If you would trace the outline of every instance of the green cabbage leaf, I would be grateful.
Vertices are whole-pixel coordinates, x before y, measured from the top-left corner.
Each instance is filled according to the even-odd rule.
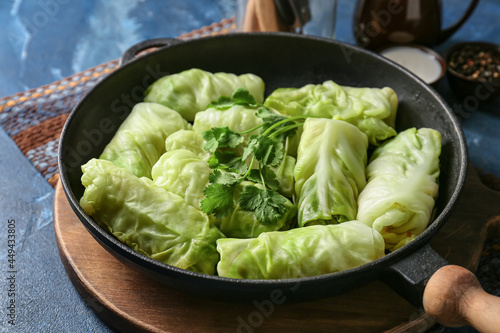
[[[131,112],[120,126],[110,142],[107,144],[99,158],[107,160],[112,162],[116,165],[128,170],[138,177],[150,177],[152,167],[165,151],[165,142],[166,138],[178,130],[187,129],[190,125],[176,112],[162,105],[154,103],[138,103],[133,108]]]
[[[387,139],[396,135],[395,123],[398,101],[396,93],[390,87],[378,88],[364,88],[341,86],[332,81],[326,81],[319,85],[309,84],[299,88],[279,88],[272,92],[266,99],[264,105],[272,108],[283,114],[292,116],[299,115],[308,115],[325,118],[344,120],[354,125],[367,135],[370,143],[375,146]]]
[[[263,123],[262,119],[256,116],[257,108],[239,105],[235,105],[225,110],[219,110],[215,108],[210,108],[197,113],[193,123],[193,131],[201,135],[205,131],[209,130],[216,127],[227,127],[231,130],[239,133],[249,131],[251,131],[243,135],[246,141],[251,135],[259,133],[260,129],[250,130],[262,124]]]
[[[176,150],[181,149],[189,150],[202,159],[207,161],[211,154],[204,150],[203,146],[205,142],[200,134],[191,130],[180,130],[167,137],[165,141],[165,149],[167,152]]]
[[[202,111],[207,109],[208,105],[217,100],[222,96],[231,96],[238,88],[244,88],[249,91],[257,103],[262,103],[264,94],[264,83],[261,78],[253,74],[247,74],[237,75],[230,73],[211,73],[200,69],[194,68],[177,73],[165,76],[157,80],[146,89],[144,101],[162,104],[180,113],[187,121],[193,121],[197,112]]]
[[[389,250],[394,250],[409,242],[425,230],[430,220],[438,190],[437,180],[440,174],[439,159],[441,152],[441,135],[437,130],[426,128],[410,128],[400,133],[395,137],[377,148],[373,153],[367,168],[367,185],[358,197],[358,210],[357,219],[381,233]]]
[[[207,162],[191,151],[184,149],[178,149],[167,152],[161,156],[157,163],[153,166],[151,174],[155,185],[161,187],[170,192],[180,196],[190,205],[200,210],[200,203],[204,198],[203,190],[207,184],[211,170]]]
[[[217,269],[219,276],[244,279],[284,279],[308,277],[348,270],[380,258],[384,255],[384,240],[378,232],[358,221],[349,221],[344,223],[332,225],[318,225],[284,231],[263,233],[257,238],[244,240],[231,238],[219,239],[217,243],[217,249],[221,256]]]
[[[83,172],[82,183],[85,187],[85,191],[80,201],[81,206],[87,214],[91,216],[119,240],[137,252],[159,261],[179,268],[207,274],[214,274],[216,265],[220,259],[216,249],[216,240],[225,237],[217,228],[210,223],[208,217],[200,211],[189,205],[181,197],[153,184],[149,178],[138,178],[127,170],[116,166],[107,160],[92,159],[81,167]]]
[[[314,224],[330,224],[354,220],[357,213],[357,196],[366,184],[365,171],[367,160],[368,141],[366,135],[354,126],[344,121],[330,119],[308,118],[304,124],[303,131],[298,149],[298,155],[294,173],[295,181],[295,192],[298,199],[298,226],[304,226]]]

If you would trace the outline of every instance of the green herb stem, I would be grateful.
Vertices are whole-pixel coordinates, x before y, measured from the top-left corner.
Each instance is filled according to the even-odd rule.
[[[245,134],[250,133],[264,126],[264,122],[263,124],[257,126],[253,128],[242,132],[238,132],[238,134],[242,135]]]
[[[240,178],[245,179],[249,175],[252,169],[253,164],[255,160],[255,155],[253,155],[247,170],[246,173]]]
[[[314,117],[315,116],[303,115],[298,115],[296,116],[295,116],[287,118],[275,123],[268,128],[262,135],[266,135],[277,127],[287,122],[303,119]]]
[[[282,173],[283,172],[286,160],[286,156],[288,155],[289,143],[289,137],[286,137],[285,139],[284,154],[279,167],[278,172],[276,175],[279,179],[279,177]]]
[[[265,189],[266,188],[267,188],[264,177],[263,176],[261,166],[259,162],[259,173],[262,183]]]
[[[297,123],[295,124],[286,126],[274,132],[267,137],[272,138],[284,132],[286,132],[292,129],[297,128],[304,125],[302,124],[304,123]]]

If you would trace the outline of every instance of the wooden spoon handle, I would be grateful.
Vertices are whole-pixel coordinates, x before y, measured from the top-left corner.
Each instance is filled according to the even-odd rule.
[[[500,328],[500,298],[487,293],[483,289],[474,274],[468,270],[462,267],[454,265],[448,265],[441,268],[434,273],[427,284],[423,297],[423,303],[425,311],[430,315],[435,318],[437,322],[445,326],[454,327],[469,325],[481,332],[485,333],[494,332],[499,332]]]
[[[273,0],[248,0],[248,1],[245,13],[243,31],[247,32],[258,31],[269,31],[276,32],[280,31],[289,32],[292,30],[288,27],[280,20]]]

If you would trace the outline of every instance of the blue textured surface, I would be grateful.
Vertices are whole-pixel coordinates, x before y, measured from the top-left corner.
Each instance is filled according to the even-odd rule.
[[[0,19],[6,33],[0,33],[0,71],[3,75],[0,79],[0,97],[6,96],[58,80],[75,73],[119,57],[128,47],[144,39],[160,37],[174,37],[220,20],[232,13],[232,0],[125,0],[117,1],[95,0],[82,1],[68,0],[12,0],[0,2]]]
[[[6,0],[0,2],[0,19],[2,26],[0,37],[0,97],[6,96],[58,80],[72,74],[119,57],[124,50],[135,43],[145,39],[159,37],[173,37],[231,16],[234,8],[234,0],[128,0],[116,1],[94,0]],[[110,331],[93,313],[75,291],[65,273],[59,258],[52,225],[52,207],[54,191],[38,173],[4,132],[0,131],[0,301],[0,332],[106,332]],[[469,146],[470,157],[474,165],[500,177],[500,100],[475,108],[464,116],[460,116]],[[485,40],[500,44],[500,3],[496,0],[482,0],[472,17],[451,39],[436,49],[441,53],[452,43],[469,40]],[[8,325],[5,309],[8,301],[7,225],[9,219],[16,220],[16,302],[17,318],[15,327]],[[352,43],[353,39],[351,24],[354,1],[339,0],[336,39]],[[456,1],[444,0],[444,25],[448,25],[459,17],[469,1]],[[443,80],[437,89],[454,109],[463,106],[464,97],[457,97],[450,92],[447,82]],[[442,332],[472,332],[468,329],[442,330]]]
[[[0,142],[2,143],[0,151],[0,210],[0,299],[1,309],[0,332],[103,332],[110,331],[94,314],[75,290],[65,272],[59,257],[53,226],[53,208],[54,190],[33,167],[4,132],[0,129]],[[7,241],[10,229],[15,231],[15,254],[13,262],[9,262]],[[6,309],[11,299],[15,299],[15,325],[9,324]],[[8,220],[15,220],[14,227],[9,229]],[[6,280],[13,275],[14,280]]]

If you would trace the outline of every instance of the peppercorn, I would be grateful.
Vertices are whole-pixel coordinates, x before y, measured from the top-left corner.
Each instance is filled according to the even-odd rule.
[[[468,78],[476,80],[488,82],[500,80],[500,54],[499,50],[492,47],[479,45],[466,45],[450,54],[449,66],[458,73]]]

